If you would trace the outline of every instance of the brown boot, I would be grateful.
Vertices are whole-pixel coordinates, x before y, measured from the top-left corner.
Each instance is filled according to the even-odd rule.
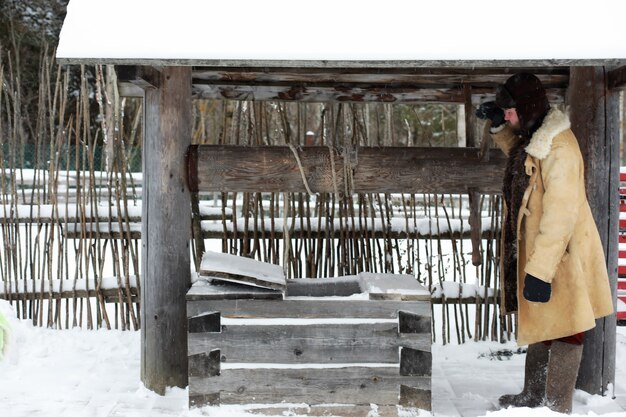
[[[569,414],[572,410],[573,394],[580,364],[582,356],[583,346],[555,341],[552,344],[548,367],[546,390],[547,406],[552,410],[557,412]]]
[[[510,394],[504,395],[499,398],[500,405],[504,408],[509,406],[520,407],[537,407],[542,405],[545,396],[546,382],[546,372],[548,364],[549,353],[550,347],[541,342],[529,345],[527,352],[525,364],[525,378],[523,391],[518,395]]]

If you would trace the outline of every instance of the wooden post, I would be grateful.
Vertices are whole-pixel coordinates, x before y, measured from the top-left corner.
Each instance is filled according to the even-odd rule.
[[[141,379],[147,388],[163,395],[168,386],[186,387],[188,383],[187,324],[185,296],[190,284],[190,266],[191,213],[190,194],[186,184],[185,153],[190,144],[192,116],[191,107],[191,67],[164,67],[159,70],[149,71],[150,87],[145,88],[145,103],[143,151],[142,159],[144,180],[142,215],[141,315]]]
[[[570,82],[567,98],[573,130],[579,142],[585,163],[586,187],[589,201],[605,251],[615,306],[616,298],[618,248],[619,184],[619,133],[618,93],[608,91],[606,71],[604,67],[571,67],[570,72]],[[610,383],[615,383],[616,316],[612,315],[596,321],[596,327],[586,333],[583,357],[576,387],[592,394],[602,394]]]

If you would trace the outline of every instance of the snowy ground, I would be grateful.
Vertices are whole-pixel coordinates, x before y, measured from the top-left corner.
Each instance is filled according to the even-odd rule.
[[[12,326],[12,336],[5,359],[0,363],[0,417],[87,417],[146,417],[185,416],[236,417],[248,415],[245,407],[208,407],[187,411],[187,392],[181,389],[173,389],[163,398],[144,388],[139,379],[139,332],[69,330],[59,331],[35,328],[28,323],[9,316]],[[490,342],[471,342],[464,345],[433,346],[433,408],[436,416],[484,416],[497,417],[528,416],[533,417],[559,415],[546,409],[512,409],[496,411],[494,404],[497,397],[506,392],[515,392],[521,389],[524,355],[517,354],[499,361],[492,353],[504,349],[518,349],[513,343],[504,345]],[[626,328],[618,328],[616,398],[592,396],[577,390],[573,414],[589,416],[603,415],[609,417],[626,416],[626,356]],[[275,412],[276,415],[306,415],[306,408],[294,407],[291,413]],[[8,304],[0,300],[0,311],[7,313]],[[377,417],[377,412],[374,406],[368,416]],[[407,415],[429,416],[427,411]]]

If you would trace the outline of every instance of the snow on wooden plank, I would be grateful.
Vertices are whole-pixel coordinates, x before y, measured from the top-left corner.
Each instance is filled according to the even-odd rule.
[[[199,273],[205,276],[211,276],[214,280],[218,279],[236,283],[280,290],[285,292],[286,286],[286,279],[281,266],[262,262],[252,259],[229,254],[208,251],[203,256]]]
[[[32,296],[45,299],[54,298],[52,299],[81,297],[94,297],[98,295],[97,287],[98,283],[95,279],[87,279],[65,280],[58,279],[48,280],[27,280],[22,279],[15,281],[16,280],[5,281],[0,289],[0,299],[20,298],[26,296]],[[116,297],[120,290],[125,298],[126,296],[127,286],[125,277],[118,278],[116,277],[104,277],[99,281],[100,287],[100,293],[107,298]],[[138,295],[137,276],[130,276],[128,279],[128,290],[133,298]]]
[[[219,300],[236,299],[283,299],[283,293],[276,290],[234,283],[219,281],[210,282],[211,278],[203,276],[199,281],[195,282],[187,293],[186,299],[189,301],[219,299]]]
[[[369,294],[370,299],[382,300],[386,299],[391,300],[396,300],[429,301],[431,297],[430,292],[425,287],[418,283],[414,276],[406,274],[390,274],[380,273],[360,272],[359,277],[362,291]]]

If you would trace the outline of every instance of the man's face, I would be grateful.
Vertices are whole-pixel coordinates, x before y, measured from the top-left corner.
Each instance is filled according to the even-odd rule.
[[[520,126],[518,115],[516,109],[517,108],[510,108],[508,109],[504,109],[504,118],[514,130],[519,130]]]

